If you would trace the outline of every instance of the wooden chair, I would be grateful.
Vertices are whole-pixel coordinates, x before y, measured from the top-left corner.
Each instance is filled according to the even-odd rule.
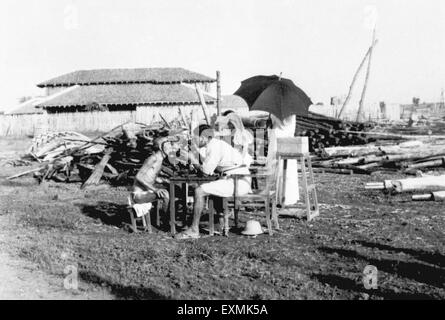
[[[229,175],[234,181],[234,192],[233,196],[229,198],[227,197],[222,199],[223,203],[223,217],[219,217],[220,226],[222,234],[227,236],[229,229],[229,205],[232,204],[234,212],[234,217],[235,227],[238,228],[239,220],[239,211],[241,207],[265,208],[266,221],[269,235],[273,236],[272,221],[275,225],[276,229],[279,229],[279,224],[276,205],[276,176],[278,172],[278,166],[268,173],[265,170],[251,169],[251,174],[247,175],[239,174]],[[253,193],[241,196],[237,196],[237,181],[246,177],[252,178],[252,185],[257,184],[257,188],[252,188]],[[212,198],[209,198],[209,233],[212,237],[214,234],[214,218],[215,210]],[[258,180],[264,180],[264,188],[262,189],[258,188]]]

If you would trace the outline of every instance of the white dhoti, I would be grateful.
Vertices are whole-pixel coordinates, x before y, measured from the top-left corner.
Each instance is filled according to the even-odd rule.
[[[280,198],[279,203],[286,205],[292,205],[296,204],[299,200],[299,192],[298,175],[298,171],[297,160],[289,159],[287,161],[286,175],[285,183],[283,183],[284,171],[284,161],[281,161],[279,171],[279,175],[281,178],[278,189],[278,194]]]
[[[203,191],[209,194],[214,195],[220,197],[230,197],[234,195],[234,179],[228,177],[223,179],[222,179],[202,184],[201,187]],[[237,191],[236,195],[241,196],[246,195],[252,192],[251,187],[250,179],[245,178],[237,180]]]

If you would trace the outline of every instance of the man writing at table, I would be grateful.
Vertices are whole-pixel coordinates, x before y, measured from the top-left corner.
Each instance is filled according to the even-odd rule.
[[[199,138],[198,146],[205,152],[200,152],[203,156],[202,164],[199,168],[205,176],[211,176],[217,173],[226,175],[220,179],[200,185],[195,191],[194,202],[194,213],[192,225],[184,231],[176,235],[176,239],[190,239],[199,238],[199,224],[202,212],[204,208],[206,196],[213,195],[219,197],[230,197],[234,195],[234,179],[229,175],[238,174],[250,175],[249,167],[252,159],[249,155],[244,156],[236,149],[226,142],[214,137],[213,130],[209,125],[201,125],[198,129]],[[245,195],[251,192],[251,179],[248,177],[237,180],[237,196]],[[217,208],[221,214],[222,208]]]

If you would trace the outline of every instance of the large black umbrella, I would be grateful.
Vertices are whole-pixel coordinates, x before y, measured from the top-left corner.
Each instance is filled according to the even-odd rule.
[[[307,115],[309,106],[312,105],[311,99],[299,88],[290,80],[273,75],[274,76],[258,76],[252,77],[241,82],[241,86],[234,94],[243,98],[247,103],[251,110],[259,110],[268,112],[273,114],[279,118],[284,119],[293,114],[300,115]]]

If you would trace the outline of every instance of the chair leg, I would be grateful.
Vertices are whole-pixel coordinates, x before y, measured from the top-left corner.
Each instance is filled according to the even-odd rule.
[[[215,210],[214,205],[214,201],[211,197],[209,200],[209,232],[210,236],[214,236],[214,216]]]
[[[229,221],[230,213],[228,203],[228,201],[225,197],[223,200],[223,231],[222,235],[226,236],[227,238],[229,235]]]
[[[270,206],[270,197],[266,197],[265,204],[265,210],[267,226],[269,234],[269,236],[272,236],[273,234],[270,213],[271,213]]]
[[[131,226],[133,230],[133,232],[137,233],[138,232],[137,228],[136,219],[134,216],[135,214],[133,209],[131,208],[128,209],[130,216]]]
[[[220,214],[219,217],[219,231],[221,235],[224,235],[224,214]]]
[[[142,218],[144,222],[145,220],[145,226],[146,230],[148,233],[152,233],[151,216],[151,212],[149,212],[143,217]]]
[[[156,202],[156,225],[159,229],[160,227],[160,212],[161,202],[162,201],[158,200]]]

